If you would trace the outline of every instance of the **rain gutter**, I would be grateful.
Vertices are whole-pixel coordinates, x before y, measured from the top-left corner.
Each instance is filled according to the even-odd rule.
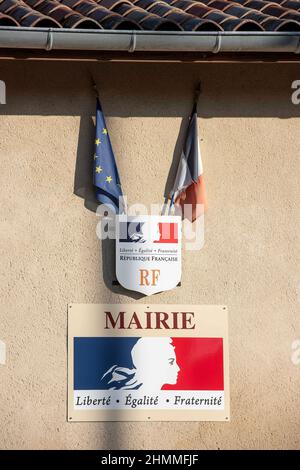
[[[137,52],[209,52],[217,54],[227,52],[239,53],[256,52],[271,52],[300,54],[300,32],[192,32],[178,31],[174,32],[156,31],[83,30],[77,29],[32,28],[12,27],[0,27],[0,49],[29,49],[51,51],[59,50],[92,51],[124,51],[132,53]]]

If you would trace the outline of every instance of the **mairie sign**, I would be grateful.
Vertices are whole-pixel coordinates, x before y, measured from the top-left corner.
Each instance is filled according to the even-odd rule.
[[[229,374],[227,308],[222,305],[179,305],[127,303],[125,304],[70,304],[68,308],[68,418],[70,422],[80,421],[229,421]]]
[[[148,295],[174,288],[180,282],[181,276],[181,217],[177,216],[136,216],[118,215],[116,222],[116,275],[119,282],[124,288],[142,293]]]

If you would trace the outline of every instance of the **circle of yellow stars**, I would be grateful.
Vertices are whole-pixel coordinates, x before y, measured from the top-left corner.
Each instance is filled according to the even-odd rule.
[[[103,173],[103,168],[99,165],[98,164],[95,168],[95,172],[99,175],[102,171]],[[101,143],[101,139],[98,137],[99,138],[95,139],[95,145],[98,147]],[[106,176],[105,182],[111,183],[112,182],[112,178],[109,174],[109,176]],[[105,128],[103,128],[102,133],[103,135],[107,135],[108,133],[107,129]],[[100,158],[100,155],[97,155],[95,152],[94,156],[94,160]]]

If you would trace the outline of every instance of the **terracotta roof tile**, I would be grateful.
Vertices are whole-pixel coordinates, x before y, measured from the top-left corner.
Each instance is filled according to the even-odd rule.
[[[300,0],[276,0],[272,1],[260,0],[204,0],[198,1],[190,0],[49,0],[0,0],[0,26],[44,27],[63,28],[142,30],[193,31],[300,31]]]

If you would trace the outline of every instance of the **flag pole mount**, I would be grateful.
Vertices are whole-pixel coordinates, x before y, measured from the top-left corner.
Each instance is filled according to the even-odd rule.
[[[99,99],[99,94],[94,78],[92,74],[90,74],[91,80],[91,85],[94,92],[97,98]]]
[[[197,106],[199,98],[202,92],[202,85],[201,81],[199,81],[195,89],[194,100],[194,104],[196,104]]]

